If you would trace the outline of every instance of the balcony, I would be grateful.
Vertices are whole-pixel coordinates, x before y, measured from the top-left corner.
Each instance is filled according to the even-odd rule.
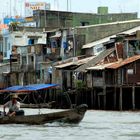
[[[16,62],[15,62],[11,64],[10,68],[10,72],[31,72],[35,71],[35,68],[33,64],[28,64],[30,65],[24,64],[22,65]]]

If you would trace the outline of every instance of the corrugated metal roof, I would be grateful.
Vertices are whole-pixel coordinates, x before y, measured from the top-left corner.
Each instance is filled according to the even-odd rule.
[[[115,63],[106,63],[108,64],[103,64],[97,65],[93,67],[89,67],[85,69],[89,70],[103,70],[107,67]]]
[[[69,62],[62,64],[54,66],[56,68],[57,68],[61,69],[69,66],[76,65],[78,66],[88,62],[89,61],[95,57],[96,56],[91,56],[93,57],[90,57],[78,60],[75,60],[75,57],[72,62]]]
[[[74,62],[70,62],[68,63],[67,63],[55,66],[55,68],[57,68],[61,69],[65,67],[72,66],[70,65],[75,65]]]
[[[80,29],[92,27],[97,27],[103,25],[103,26],[106,25],[112,25],[116,24],[117,25],[118,24],[127,23],[140,22],[140,19],[134,19],[134,20],[120,21],[113,22],[109,23],[105,23],[93,25],[81,26],[75,27],[78,29]]]
[[[112,38],[116,37],[116,35],[112,35],[112,36],[107,37],[93,42],[83,45],[82,49],[85,49],[93,47],[97,45],[105,43],[111,40],[109,39]]]
[[[105,43],[109,41],[111,40],[109,39],[116,37],[116,35],[115,35],[111,35],[111,36],[106,37],[102,39],[89,43],[88,43],[84,45],[83,45],[82,49],[85,49],[93,47],[97,45]],[[140,26],[134,28],[118,33],[117,36],[118,35],[121,34],[130,34],[134,33],[139,30],[140,30]]]
[[[86,70],[86,68],[95,66],[97,64],[100,62],[106,57],[114,51],[115,51],[115,48],[110,48],[112,49],[108,49],[102,52],[94,58],[92,59],[87,63],[86,63],[75,70],[76,71],[85,72]]]
[[[135,56],[128,58],[120,62],[116,63],[113,64],[107,67],[107,68],[112,69],[116,69],[128,64],[140,59],[140,55],[135,55]]]
[[[140,30],[140,26],[137,26],[137,27],[127,30],[123,32],[117,34],[130,34],[134,33],[139,30]]]

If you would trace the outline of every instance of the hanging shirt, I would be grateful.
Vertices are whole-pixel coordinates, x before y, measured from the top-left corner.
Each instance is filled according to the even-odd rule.
[[[17,102],[13,104],[12,101],[8,101],[5,105],[4,103],[4,107],[8,107],[9,109],[9,111],[18,111],[20,108],[20,102],[17,101]]]

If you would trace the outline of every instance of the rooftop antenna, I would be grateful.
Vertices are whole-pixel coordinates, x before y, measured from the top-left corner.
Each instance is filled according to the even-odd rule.
[[[11,0],[10,1],[10,18],[12,16],[11,12],[11,8],[12,4]]]
[[[69,11],[69,0],[67,0],[67,11]]]
[[[123,11],[122,7],[123,6],[119,5],[120,13],[124,12]]]
[[[26,5],[25,7],[26,3],[26,0],[24,0],[24,15],[22,16],[26,16]]]
[[[54,0],[54,9],[57,10],[59,9],[59,4],[58,0]]]
[[[14,18],[16,16],[17,12],[16,6],[18,5],[16,5],[17,1],[15,0],[14,1],[14,8],[13,6],[14,14]]]
[[[71,0],[70,1],[70,12],[71,10]]]
[[[57,8],[59,11],[59,0],[57,0]]]
[[[98,0],[98,6],[100,6],[98,7],[103,6],[103,4],[102,0]]]
[[[22,17],[23,7],[23,2],[25,1],[22,0],[17,1],[19,2],[18,9],[18,10],[16,8],[16,12],[17,10],[20,17]],[[20,10],[19,8],[20,6]]]

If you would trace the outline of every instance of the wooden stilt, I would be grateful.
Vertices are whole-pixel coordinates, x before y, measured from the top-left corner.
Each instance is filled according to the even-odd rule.
[[[98,109],[100,109],[100,95],[98,95]]]
[[[96,89],[93,90],[94,95],[93,104],[95,109],[96,107]]]
[[[103,91],[103,95],[104,105],[104,109],[106,109],[106,88],[105,84],[106,86],[105,77],[105,71],[103,71],[103,80],[104,78],[103,82],[104,84]]]
[[[77,97],[78,95],[77,94],[79,93],[75,94],[75,103],[73,104],[77,105]]]
[[[93,93],[94,95],[93,91],[94,92],[92,87],[91,96],[91,107],[93,110],[93,103],[94,105],[93,99],[94,101]]]
[[[81,92],[81,99],[80,103],[83,103],[83,92]]]
[[[120,87],[120,92],[119,105],[119,109],[122,110],[122,87]]]
[[[104,86],[103,90],[104,102],[104,109],[106,109],[106,87]]]
[[[132,107],[134,111],[135,109],[135,87],[133,85],[132,90]]]
[[[85,100],[86,104],[88,104],[88,94],[89,96],[88,92],[90,92],[86,90],[85,92],[86,94],[86,102]]]
[[[114,109],[116,109],[116,90],[117,90],[115,85],[114,92]]]

